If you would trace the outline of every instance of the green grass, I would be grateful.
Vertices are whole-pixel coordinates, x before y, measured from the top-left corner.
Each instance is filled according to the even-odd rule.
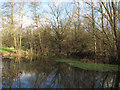
[[[118,71],[119,69],[118,70],[118,65],[114,65],[104,64],[99,64],[91,63],[87,63],[79,61],[72,60],[66,59],[57,59],[54,61],[59,62],[64,62],[74,67],[76,67],[87,70],[93,70],[102,72],[111,71]]]
[[[17,51],[13,48],[10,48],[2,47],[1,49],[0,47],[0,52],[9,52],[14,51],[12,52]]]
[[[8,48],[0,48],[0,52],[9,52],[12,51]]]

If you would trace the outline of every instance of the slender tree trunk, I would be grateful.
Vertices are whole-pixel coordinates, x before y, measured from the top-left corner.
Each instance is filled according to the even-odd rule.
[[[118,58],[119,53],[118,49],[119,51],[118,47],[119,49],[118,44],[117,31],[117,19],[116,10],[117,12],[116,7],[116,3],[112,2],[113,14],[113,28],[112,28],[114,33],[113,34],[115,47],[115,53],[117,62],[119,62],[120,64],[120,60]]]
[[[19,39],[20,37],[19,47],[21,50],[22,40],[22,29],[23,17],[23,11],[24,7],[24,3],[23,1],[23,6],[21,10],[19,11],[22,11],[22,14],[20,27],[20,36]]]
[[[79,4],[80,5],[78,0],[78,8],[77,6],[78,12],[78,32],[80,35],[80,8]]]
[[[41,42],[41,38],[40,31],[38,29],[38,22],[37,13],[36,8],[37,10],[37,5],[35,1],[34,6],[34,13],[35,21],[37,29],[39,39],[40,49],[40,50],[42,54],[42,49]]]
[[[13,32],[12,31],[14,38],[14,44],[15,50],[17,48],[16,37],[15,29],[14,26],[13,13],[13,3],[11,1],[11,25]]]
[[[91,6],[92,10],[92,26],[93,32],[94,44],[94,50],[95,56],[97,51],[96,45],[96,41],[95,30],[95,21],[94,12],[94,8],[92,7]],[[93,1],[91,0],[92,5],[93,7]]]
[[[21,26],[20,28],[21,22],[21,1],[19,4],[19,33],[21,33]],[[20,40],[19,42],[20,36],[18,36],[18,45],[20,50]]]

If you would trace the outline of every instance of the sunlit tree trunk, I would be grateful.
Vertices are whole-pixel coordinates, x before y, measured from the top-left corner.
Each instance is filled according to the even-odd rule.
[[[79,35],[80,33],[80,4],[78,0],[77,2],[77,28]]]
[[[95,30],[95,20],[94,13],[94,9],[95,8],[91,7],[92,11],[92,26],[93,32],[94,44],[94,50],[95,56],[97,51],[96,45],[96,41]],[[93,7],[93,1],[91,0],[91,3]]]
[[[13,3],[11,1],[10,5],[11,3],[11,17],[10,15],[11,19],[11,27],[13,31],[14,41],[14,47],[17,48],[16,37],[15,29],[14,25],[13,14]]]
[[[38,21],[37,12],[36,8],[37,10],[37,4],[36,0],[35,0],[34,5],[34,16],[37,29],[39,40],[40,48],[41,54],[42,52],[42,45],[41,47],[42,43],[41,45],[41,39],[40,30],[38,28]]]
[[[21,16],[21,23],[19,23],[20,27],[20,32],[19,41],[20,39],[19,44],[19,49],[21,49],[22,39],[22,32],[23,20],[23,15],[24,5],[24,1],[21,9],[21,2],[20,4],[20,8],[18,9],[20,9],[19,13],[20,15],[18,16]],[[21,15],[22,12],[22,17]]]

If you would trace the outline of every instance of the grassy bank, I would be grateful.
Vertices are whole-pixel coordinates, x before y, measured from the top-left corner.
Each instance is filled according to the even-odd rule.
[[[99,64],[91,63],[87,63],[79,61],[67,59],[57,59],[54,61],[59,62],[63,62],[68,64],[74,67],[76,67],[87,70],[93,70],[102,72],[111,71],[118,71],[119,70],[118,65],[114,65],[104,64]]]
[[[12,49],[6,48],[0,48],[0,52],[10,52],[11,50]]]
[[[2,47],[0,48],[0,52],[15,52],[16,50],[14,48]]]
[[[2,58],[9,58],[20,57],[24,57],[26,53],[26,51],[22,50],[16,50],[15,48],[1,47],[0,50],[1,55],[2,53]]]

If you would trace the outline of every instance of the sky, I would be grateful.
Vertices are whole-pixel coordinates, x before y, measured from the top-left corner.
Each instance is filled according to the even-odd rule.
[[[34,14],[33,15],[34,11],[34,7],[33,10],[31,7],[33,6],[30,5],[31,1],[35,1],[33,0],[32,0],[28,2],[25,2],[24,9],[23,13],[24,11],[23,19],[23,28],[27,27],[33,24],[34,22],[33,16]],[[41,2],[39,6],[38,4],[38,7],[37,14],[40,14],[38,15],[43,17],[39,17],[42,19],[40,19],[42,23],[43,24],[47,24],[45,23],[46,21],[46,17],[49,18],[51,18],[50,14],[44,12],[49,12],[50,10],[49,6],[47,5],[52,2],[49,0],[38,0]],[[18,18],[19,20],[19,15],[15,10],[17,8],[19,8],[19,6],[15,6],[14,10],[14,20],[19,21]],[[9,0],[0,0],[1,4],[0,2],[0,9],[1,7],[1,6],[5,1],[7,3]],[[52,0],[57,3],[55,3],[56,5],[57,7],[59,5],[61,1],[58,1]],[[6,9],[1,9],[1,11],[0,12],[4,11],[7,12],[7,10],[10,8]],[[63,1],[66,3],[68,2]],[[26,1],[27,0],[23,0],[25,1]],[[0,20],[1,22],[1,17]],[[11,1],[13,0],[10,0]],[[64,15],[63,16],[64,18]]]
[[[39,6],[38,7],[37,13],[40,14],[38,15],[43,17],[40,17],[41,22],[44,24],[46,24],[46,23],[45,20],[46,22],[46,17],[50,19],[52,16],[49,14],[45,12],[50,12],[50,9],[48,5],[49,3],[54,2],[56,6],[60,5],[62,3],[70,3],[74,0],[36,0],[37,1],[41,2]],[[24,9],[23,22],[23,28],[27,27],[33,24],[34,24],[34,19],[32,18],[34,14],[32,13],[34,13],[34,9],[30,8],[33,7],[29,4],[33,1],[35,1],[33,0],[0,0],[1,4],[0,2],[0,9],[3,2],[5,2],[11,1],[12,3],[14,1],[19,2],[23,1],[26,2]],[[85,3],[84,5],[82,1],[81,3],[81,0],[78,1],[80,1],[80,5],[81,7],[80,8],[81,12],[79,12],[83,15],[87,13],[91,13],[87,10],[88,9],[83,7],[85,7]],[[16,20],[18,21],[19,15],[16,11],[14,15]],[[68,4],[68,6],[66,6],[69,11],[73,10],[72,9],[72,6]],[[65,17],[64,12],[66,11],[61,12],[63,13],[62,15],[63,19]],[[1,20],[1,15],[0,17],[0,22]],[[99,0],[95,0],[93,1],[97,1]],[[2,11],[1,9],[0,13]],[[86,0],[88,1],[90,0]]]
[[[57,2],[55,1],[60,2],[72,2],[74,0],[37,0],[35,1],[46,2]],[[20,2],[24,1],[25,2],[33,2],[35,0],[0,0],[0,2],[16,2],[14,1]],[[91,2],[91,0],[85,0],[83,1],[90,2]],[[94,2],[98,2],[100,0],[93,0]],[[78,1],[82,1],[80,0],[75,0]],[[120,0],[116,0],[116,1],[120,1]],[[111,1],[113,0],[109,0]],[[105,0],[103,0],[103,1],[104,1]]]

